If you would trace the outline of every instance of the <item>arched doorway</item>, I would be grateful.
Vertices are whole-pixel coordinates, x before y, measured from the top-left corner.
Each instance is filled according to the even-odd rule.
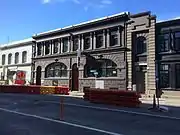
[[[38,66],[36,72],[36,85],[41,85],[41,66]]]
[[[72,70],[72,83],[71,81],[72,85],[72,91],[78,91],[79,87],[79,72],[76,62],[74,65],[73,63]]]

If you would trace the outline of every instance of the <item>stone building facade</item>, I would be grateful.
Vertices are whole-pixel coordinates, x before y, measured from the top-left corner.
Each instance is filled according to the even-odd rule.
[[[173,19],[175,20],[170,20],[156,23],[156,59],[158,67],[158,73],[159,83],[158,88],[163,90],[164,94],[164,95],[179,96],[180,84],[180,19]]]
[[[124,90],[128,88],[131,89],[135,88],[140,92],[145,92],[148,90],[155,90],[155,25],[156,17],[151,15],[150,12],[145,12],[133,15],[127,12],[118,14],[94,20],[79,24],[34,35],[33,37],[36,42],[33,46],[33,68],[32,74],[34,82],[39,85],[64,85],[69,86],[71,90],[78,90],[82,91],[84,87],[92,87],[114,89]],[[142,79],[137,78],[141,76]]]

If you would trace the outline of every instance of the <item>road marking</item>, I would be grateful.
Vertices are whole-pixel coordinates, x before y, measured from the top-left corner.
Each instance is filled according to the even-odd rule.
[[[64,105],[73,106],[85,108],[96,109],[105,111],[109,111],[116,112],[125,113],[139,115],[148,116],[152,117],[163,118],[175,120],[180,120],[180,118],[178,117],[166,116],[153,114],[140,112],[131,111],[116,109],[111,109],[103,107],[90,106],[77,104],[68,103],[64,103]],[[41,101],[43,102],[60,104],[60,102],[52,101]]]
[[[91,127],[81,125],[77,124],[75,124],[63,121],[56,120],[49,118],[39,116],[25,113],[15,111],[3,108],[0,108],[1,111],[12,113],[24,116],[29,117],[35,118],[47,121],[50,121],[56,123],[63,124],[79,128],[81,128],[94,131],[107,134],[112,135],[124,135],[122,134],[117,133],[104,130]]]

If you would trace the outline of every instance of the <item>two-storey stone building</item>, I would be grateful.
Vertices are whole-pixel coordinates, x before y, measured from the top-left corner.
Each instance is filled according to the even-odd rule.
[[[176,96],[179,95],[180,83],[180,19],[173,19],[175,20],[171,20],[160,22],[159,21],[156,25],[156,56],[158,68],[158,73],[159,83],[158,88],[163,89],[163,91],[165,94],[166,95],[172,95]]]
[[[33,78],[35,83],[40,85],[67,85],[73,90],[81,90],[85,87],[95,87],[124,90],[128,88],[131,89],[136,86],[137,91],[144,93],[155,89],[155,25],[156,17],[151,15],[150,12],[145,12],[138,14],[131,15],[129,12],[125,12],[123,13],[117,14],[79,24],[42,33],[37,34],[33,36],[36,42],[33,46]],[[77,53],[82,55],[78,58],[77,57]]]

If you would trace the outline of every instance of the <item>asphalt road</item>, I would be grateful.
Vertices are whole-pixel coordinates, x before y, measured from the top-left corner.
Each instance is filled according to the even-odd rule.
[[[60,99],[63,97],[51,96],[30,95],[8,94],[4,94],[0,93],[0,135],[11,135],[9,134],[18,135],[82,135],[104,135],[108,134],[115,135],[173,135],[180,135],[180,129],[179,127],[180,123],[180,118],[174,118],[158,117],[159,113],[154,112],[152,113],[145,109],[140,109],[122,108],[103,105],[92,104],[88,102],[81,99],[72,98],[64,97],[64,102],[63,121],[60,120]],[[160,114],[163,116],[169,116],[172,114]],[[104,109],[102,108],[110,108],[108,109]],[[145,115],[148,113],[149,115]]]

